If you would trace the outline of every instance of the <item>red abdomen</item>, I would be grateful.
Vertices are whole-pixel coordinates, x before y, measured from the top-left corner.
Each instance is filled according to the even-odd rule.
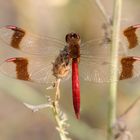
[[[73,100],[73,104],[76,116],[78,119],[80,116],[80,86],[79,81],[78,66],[78,60],[77,59],[73,59],[72,62],[72,86]]]

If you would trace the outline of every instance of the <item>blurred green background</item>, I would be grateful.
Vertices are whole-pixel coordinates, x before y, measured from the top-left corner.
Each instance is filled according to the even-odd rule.
[[[15,25],[26,29],[35,34],[43,36],[48,35],[59,39],[60,40],[64,41],[65,35],[69,32],[74,31],[80,34],[83,42],[92,39],[100,37],[103,33],[102,25],[105,22],[103,17],[94,0],[0,0],[0,27],[7,25]],[[23,105],[22,102],[26,102],[34,104],[46,103],[45,95],[53,95],[55,91],[46,91],[45,86],[28,83],[16,80],[0,75],[0,140],[5,140],[60,140],[59,135],[55,128],[56,124],[52,115],[51,111],[47,109],[34,113]],[[62,109],[67,115],[70,126],[68,129],[70,136],[73,140],[94,140],[92,139],[101,140],[105,139],[107,120],[107,112],[109,84],[97,84],[81,80],[81,116],[80,120],[76,120],[73,110],[71,92],[71,81],[69,80],[61,83],[61,97],[60,104]],[[121,114],[140,94],[140,78],[132,80],[127,80],[119,82],[118,89],[118,96],[117,115]],[[129,25],[140,23],[140,0],[123,0],[122,19],[121,24],[122,30]],[[131,131],[135,140],[140,139],[139,129],[140,131],[140,113],[139,109],[140,103],[138,103],[136,107],[125,117],[128,127]],[[0,50],[4,53],[0,53],[0,63],[6,58],[15,54],[12,51],[7,49],[6,44],[0,41]],[[109,17],[111,17],[113,8],[113,0],[104,0],[103,3]]]

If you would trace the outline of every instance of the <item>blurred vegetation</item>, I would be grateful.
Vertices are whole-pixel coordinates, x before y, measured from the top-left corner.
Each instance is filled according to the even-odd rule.
[[[18,26],[26,29],[36,34],[43,36],[49,35],[63,41],[66,34],[72,31],[78,32],[81,36],[82,42],[99,37],[103,34],[102,24],[103,26],[104,20],[102,14],[96,5],[92,0],[42,0],[0,0],[0,26],[10,25],[9,24]],[[56,125],[49,109],[45,109],[41,111],[34,113],[23,105],[22,102],[26,102],[34,104],[38,104],[46,102],[44,95],[48,95],[53,96],[54,91],[46,91],[45,87],[41,85],[36,85],[11,79],[1,75],[0,78],[0,139],[5,140],[32,140],[59,140],[59,135],[55,128]],[[92,139],[101,140],[105,140],[105,132],[107,121],[107,108],[109,85],[107,84],[97,84],[81,80],[81,116],[80,121],[76,119],[73,111],[71,95],[71,80],[62,82],[61,87],[61,99],[60,104],[62,109],[68,116],[70,126],[68,130],[72,139],[75,140],[94,140]],[[139,79],[120,81],[118,89],[117,112],[118,115],[124,112],[124,111],[140,94],[140,85],[139,87],[140,78]],[[122,20],[121,25],[122,30],[129,25],[140,23],[140,16],[139,12],[140,4],[140,0],[123,0]],[[133,135],[134,139],[138,140],[140,137],[139,131],[140,127],[140,119],[139,102],[136,108],[125,119]],[[6,45],[0,42],[0,51],[6,54],[1,54],[0,61],[1,62],[6,58],[15,54],[6,49]],[[109,16],[112,16],[112,0],[104,0],[103,4]]]

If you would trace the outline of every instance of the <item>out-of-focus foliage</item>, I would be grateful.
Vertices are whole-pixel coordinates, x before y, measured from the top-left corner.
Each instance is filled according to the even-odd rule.
[[[81,36],[82,42],[99,37],[103,34],[102,24],[105,22],[103,17],[96,5],[94,1],[90,0],[18,0],[0,0],[0,26],[3,26],[11,24],[24,28],[36,34],[44,36],[47,35],[57,38],[63,41],[66,34],[72,31],[78,32]],[[55,128],[55,124],[53,120],[53,117],[48,109],[35,113],[32,112],[23,105],[21,101],[37,104],[46,102],[44,95],[49,95],[53,96],[54,91],[46,91],[45,87],[40,85],[33,85],[28,83],[24,83],[1,76],[0,81],[0,139],[5,140],[21,140],[25,139],[27,140],[31,139],[38,140],[59,140],[59,136]],[[107,110],[108,94],[108,84],[97,84],[86,82],[81,80],[81,120],[76,120],[73,110],[71,95],[71,80],[62,82],[61,87],[61,97],[60,104],[62,108],[68,115],[70,126],[68,130],[70,132],[70,136],[75,140],[86,140],[84,139],[92,140],[94,139],[99,140],[103,140],[105,134]],[[139,86],[140,78],[133,80],[126,80],[119,83],[118,94],[118,115],[122,113],[140,94],[140,90]],[[122,19],[122,30],[129,25],[140,23],[139,13],[140,5],[140,0],[123,0]],[[135,139],[139,139],[140,119],[139,121],[140,112],[138,111],[139,105],[136,108],[130,115],[126,117],[129,128],[132,132]],[[12,49],[8,50],[6,45],[0,42],[0,62],[9,57],[14,56],[17,52],[12,53]],[[112,14],[112,0],[106,0],[102,1],[109,16]]]

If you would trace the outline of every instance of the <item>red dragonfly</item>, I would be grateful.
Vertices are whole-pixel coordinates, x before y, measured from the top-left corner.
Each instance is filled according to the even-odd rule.
[[[85,80],[98,83],[109,82],[110,80],[109,70],[110,66],[110,45],[111,41],[104,38],[96,40],[92,40],[85,43],[81,44],[81,40],[79,34],[75,33],[68,33],[65,38],[66,42],[60,41],[54,38],[46,37],[45,38],[34,35],[18,27],[9,25],[4,27],[0,28],[0,36],[1,40],[5,42],[8,46],[18,50],[22,51],[22,54],[26,53],[26,57],[15,57],[6,59],[0,66],[1,72],[9,76],[22,80],[46,84],[50,83],[53,84],[56,80],[61,79],[68,79],[70,74],[72,73],[72,82],[73,104],[76,116],[78,119],[80,116],[80,94],[79,73],[80,70],[80,76]],[[139,57],[130,56],[126,56],[121,54],[118,59],[119,63],[118,80],[121,80],[135,77],[139,75],[139,70],[137,66],[140,65]],[[136,34],[136,29],[140,28],[140,25],[135,25],[127,28],[124,32],[124,34],[129,43],[128,44],[128,49],[135,48],[138,44],[138,40]]]

